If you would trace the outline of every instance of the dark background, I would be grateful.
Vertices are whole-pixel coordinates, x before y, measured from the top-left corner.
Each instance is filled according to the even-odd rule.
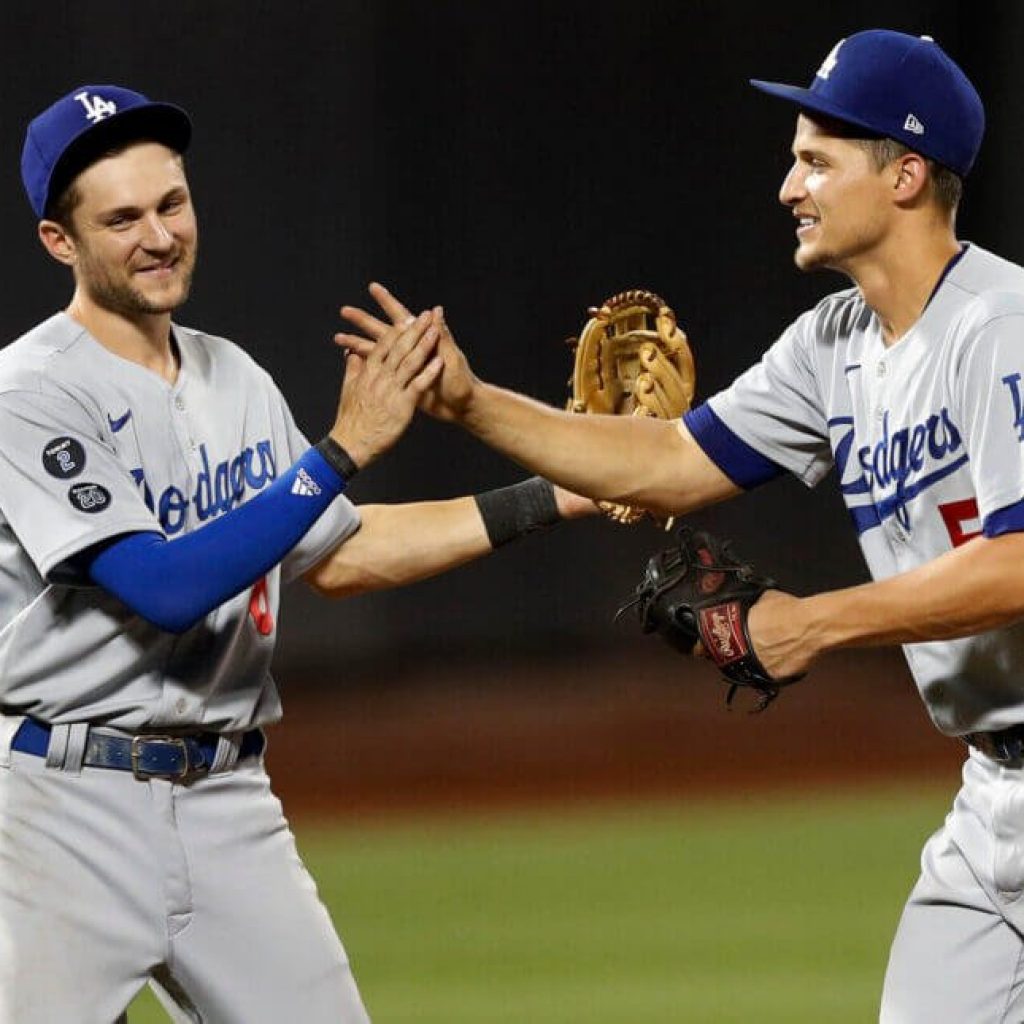
[[[441,301],[478,374],[555,404],[563,403],[571,358],[562,340],[580,329],[588,306],[627,286],[651,287],[673,304],[696,352],[699,396],[708,396],[747,366],[797,313],[846,282],[832,275],[801,276],[792,266],[793,224],[775,197],[787,165],[794,110],[749,88],[750,76],[805,84],[840,36],[877,26],[932,35],[961,63],[986,100],[990,129],[961,215],[961,235],[1020,262],[1024,257],[1024,207],[1017,180],[1024,122],[1024,75],[1015,56],[1024,14],[1016,3],[849,3],[838,9],[689,2],[309,2],[4,2],[0,22],[5,87],[0,152],[0,233],[5,241],[0,337],[12,339],[68,300],[70,280],[42,254],[17,172],[25,124],[48,103],[77,85],[116,82],[182,105],[194,115],[195,137],[187,162],[201,224],[201,261],[194,294],[179,320],[240,342],[278,379],[306,433],[318,438],[332,421],[342,363],[331,341],[341,302],[360,302],[369,279],[382,279],[416,308]],[[286,599],[279,670],[329,669],[339,683],[436,654],[494,664],[552,649],[599,658],[602,646],[642,643],[609,618],[660,537],[650,525],[628,530],[596,520],[528,540],[483,562],[406,590],[329,605],[295,587]],[[811,493],[790,479],[699,517],[802,593],[864,579],[864,569],[833,486]],[[519,478],[523,472],[452,428],[419,420],[397,449],[353,484],[356,502],[417,500],[481,490]]]

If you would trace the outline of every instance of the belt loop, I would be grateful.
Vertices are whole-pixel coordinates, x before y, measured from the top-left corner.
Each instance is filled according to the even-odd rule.
[[[232,771],[237,763],[242,739],[244,732],[240,730],[221,734],[218,739],[209,773],[213,774]]]
[[[47,769],[64,769],[67,752],[70,730],[70,726],[65,724],[51,726],[45,762]]]
[[[70,773],[76,774],[80,773],[85,753],[89,729],[88,723],[75,723],[68,726],[65,756],[63,766],[64,770]]]
[[[25,716],[0,714],[0,767],[11,767],[11,745],[15,735],[22,724],[25,720]]]

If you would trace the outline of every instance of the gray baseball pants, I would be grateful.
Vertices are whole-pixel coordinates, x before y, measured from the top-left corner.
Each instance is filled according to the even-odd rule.
[[[59,1021],[80,1024],[112,1024],[151,977],[175,999],[178,1019],[206,1024],[274,1024],[296,1020],[308,1024],[363,1024],[368,1020],[340,940],[304,866],[259,757],[186,785],[162,780],[139,781],[129,772],[100,768],[47,768],[44,758],[9,750],[18,719],[0,716],[0,1024],[34,1024]]]
[[[1024,1015],[1024,764],[999,765],[973,749],[963,768],[963,785],[942,828],[929,839],[922,853],[921,874],[904,910],[890,954],[880,1013],[881,1024],[1022,1024]]]

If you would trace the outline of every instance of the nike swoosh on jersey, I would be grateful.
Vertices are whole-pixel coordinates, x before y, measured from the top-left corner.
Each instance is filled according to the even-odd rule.
[[[844,374],[848,374],[853,371],[861,368],[861,363],[855,364],[849,364],[844,367]]]
[[[121,416],[115,419],[108,413],[108,421],[112,431],[117,433],[124,427],[131,417],[132,413],[130,409]]]

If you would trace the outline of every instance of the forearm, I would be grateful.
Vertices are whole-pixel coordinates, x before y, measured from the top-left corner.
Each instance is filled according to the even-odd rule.
[[[993,538],[978,538],[920,567],[885,580],[805,598],[801,602],[810,642],[820,651],[844,647],[892,645],[963,637],[1006,625],[1024,616],[1024,573],[1019,571],[1024,559],[1024,534],[1015,533]]]
[[[305,576],[307,582],[322,595],[338,598],[398,586],[430,577],[491,552],[491,545],[476,503],[471,496],[451,500],[390,505],[364,505],[359,508],[363,525],[324,561]]]
[[[462,418],[463,425],[479,439],[536,473],[572,491],[599,500],[608,500],[637,505],[659,513],[682,514],[740,492],[711,462],[678,421],[666,421],[644,417],[575,415],[494,386],[479,382]]]
[[[160,533],[136,533],[118,538],[99,551],[88,553],[87,572],[93,581],[117,597],[133,611],[161,629],[177,633],[186,631],[231,597],[252,585],[274,567],[300,540],[342,490],[345,482],[320,449],[311,448],[272,484],[254,498],[171,543]]]

